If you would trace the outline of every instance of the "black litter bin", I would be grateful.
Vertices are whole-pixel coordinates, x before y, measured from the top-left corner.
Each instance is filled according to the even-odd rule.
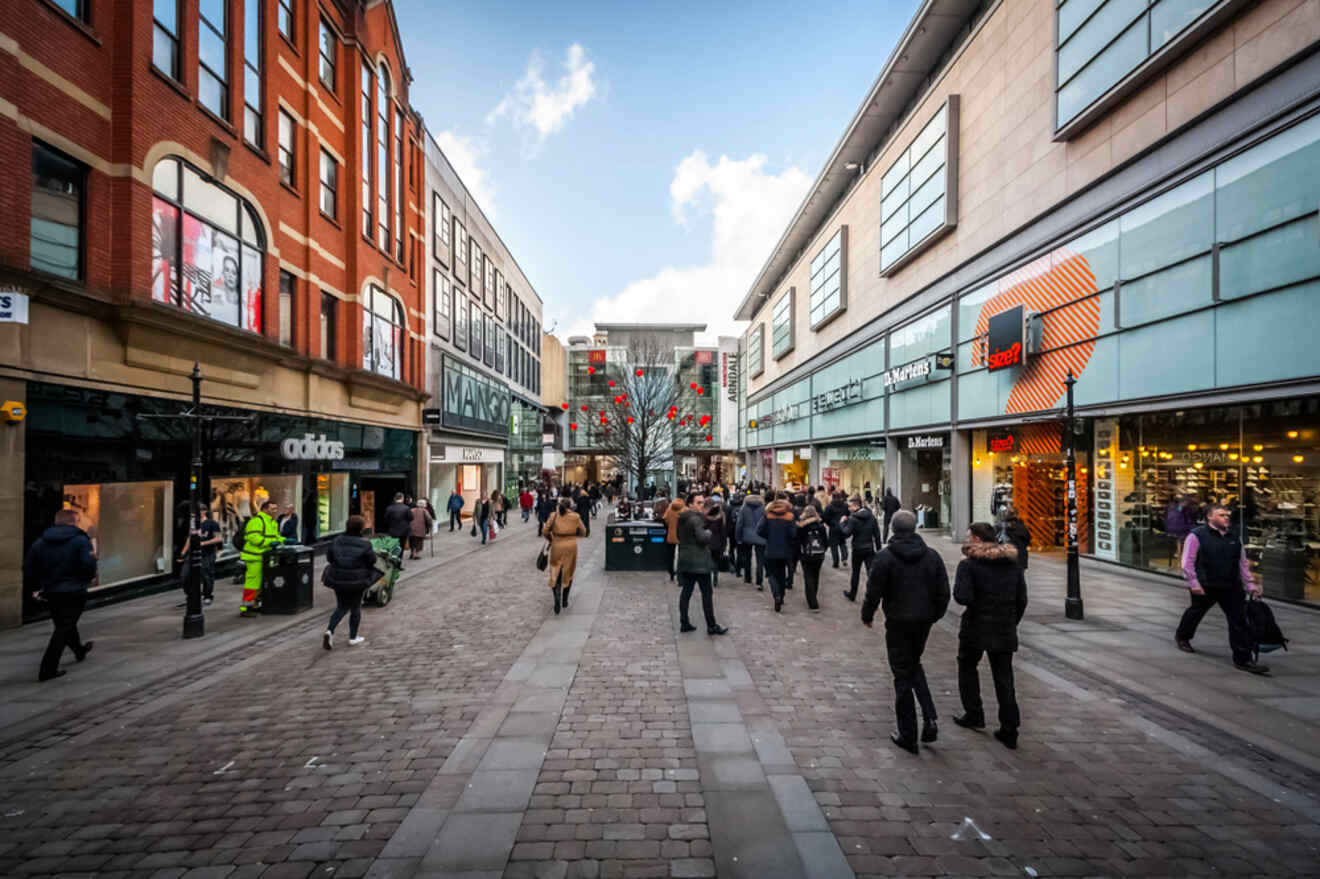
[[[281,545],[266,551],[262,559],[262,584],[261,601],[263,613],[292,614],[313,607],[313,548],[301,545]]]
[[[605,569],[623,571],[667,571],[674,552],[674,546],[666,542],[667,526],[662,522],[639,521],[609,523],[606,527],[606,552]]]

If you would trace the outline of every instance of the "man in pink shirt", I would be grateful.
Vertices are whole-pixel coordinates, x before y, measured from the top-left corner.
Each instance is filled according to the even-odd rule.
[[[1268,667],[1253,661],[1253,647],[1246,619],[1245,604],[1247,598],[1260,595],[1260,586],[1254,581],[1241,540],[1230,531],[1230,511],[1223,505],[1212,505],[1206,513],[1207,523],[1192,530],[1185,540],[1182,568],[1190,591],[1191,605],[1184,614],[1175,634],[1175,641],[1180,651],[1195,652],[1190,643],[1200,622],[1211,606],[1218,604],[1227,618],[1230,644],[1235,668],[1261,676],[1268,673]]]

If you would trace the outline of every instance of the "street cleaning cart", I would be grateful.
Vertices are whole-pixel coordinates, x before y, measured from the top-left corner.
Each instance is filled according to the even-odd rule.
[[[376,568],[380,576],[367,590],[364,596],[366,602],[382,608],[391,601],[397,579],[402,566],[402,543],[392,536],[377,536],[370,539],[372,548],[376,555]]]

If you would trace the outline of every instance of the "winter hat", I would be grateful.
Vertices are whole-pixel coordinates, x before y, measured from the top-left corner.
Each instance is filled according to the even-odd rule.
[[[890,527],[896,533],[910,533],[915,531],[917,522],[915,514],[909,510],[901,509],[894,513],[890,521]]]

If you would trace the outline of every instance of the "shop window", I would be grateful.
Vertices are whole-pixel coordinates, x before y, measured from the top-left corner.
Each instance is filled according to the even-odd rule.
[[[450,252],[451,232],[451,216],[449,208],[438,193],[433,192],[433,247],[434,255],[442,264],[449,265],[451,258]]]
[[[349,473],[322,473],[316,475],[317,500],[316,521],[316,537],[323,538],[343,531],[349,514]]]
[[[320,211],[327,217],[333,220],[337,218],[338,165],[333,157],[326,150],[322,149],[320,159]]]
[[[813,330],[818,329],[838,314],[846,310],[847,300],[846,273],[846,250],[847,226],[840,228],[830,240],[813,259],[810,265],[810,309],[809,324]]]
[[[295,0],[278,0],[277,9],[277,26],[280,33],[291,42],[296,44],[295,29]]]
[[[403,347],[406,330],[406,323],[402,307],[394,298],[375,285],[369,285],[363,303],[363,369],[398,380],[403,378]]]
[[[63,508],[76,510],[80,513],[78,526],[87,532],[98,558],[98,578],[92,591],[166,573],[171,570],[173,554],[173,483],[166,481],[63,485]]]
[[[263,15],[261,11],[262,3],[248,0],[244,8],[244,136],[247,141],[260,149],[264,149],[263,41],[262,34]]]
[[[958,127],[958,95],[951,95],[881,178],[880,270],[883,276],[894,273],[956,224],[956,166]]]
[[[454,336],[453,340],[456,348],[460,351],[465,351],[467,346],[469,315],[469,302],[467,298],[460,290],[453,289],[455,305]]]
[[[202,176],[200,172],[176,157],[160,160],[153,172],[152,288],[154,300],[252,332],[262,333],[265,232],[252,206],[228,190]]]
[[[216,558],[225,560],[239,555],[232,542],[233,536],[251,516],[255,515],[267,500],[273,500],[278,506],[278,513],[282,516],[290,505],[300,514],[302,510],[302,475],[266,475],[250,476],[213,476],[210,481],[211,497],[208,503],[212,518],[220,525],[222,541]]]
[[[281,270],[279,274],[279,341],[281,345],[291,346],[293,342],[292,324],[293,320],[295,279],[293,275],[285,271]]]
[[[278,113],[278,157],[279,173],[281,182],[289,186],[295,186],[296,132],[294,120],[288,113],[281,109]]]
[[[228,0],[202,0],[199,4],[198,35],[198,99],[201,104],[221,119],[228,119],[229,103],[229,53]]]
[[[179,21],[178,0],[153,0],[153,36],[152,63],[157,69],[176,80],[181,79],[179,43]]]
[[[373,239],[374,223],[372,212],[372,191],[371,187],[372,171],[372,135],[371,131],[372,117],[371,97],[373,89],[371,67],[364,62],[361,73],[360,96],[360,110],[361,128],[360,135],[362,234],[369,242]]]
[[[891,331],[889,341],[889,363],[891,367],[899,366],[931,354],[948,349],[951,337],[951,308],[944,307],[902,327]]]
[[[390,205],[391,195],[389,171],[389,131],[391,96],[391,81],[388,69],[382,66],[377,73],[377,85],[376,108],[377,119],[376,144],[376,170],[378,246],[387,255],[391,253],[390,220]]]
[[[35,270],[75,280],[82,276],[82,235],[86,168],[79,163],[39,142],[34,141],[32,155],[33,178],[30,223],[30,265]]]
[[[331,361],[336,361],[337,319],[338,303],[334,296],[322,290],[320,313],[320,345],[321,357]]]
[[[449,280],[440,269],[435,269],[433,273],[433,295],[435,299],[435,306],[433,318],[435,334],[443,339],[449,339],[451,331],[452,311],[452,292]]]
[[[772,313],[772,355],[775,359],[779,359],[792,351],[794,347],[794,330],[795,288],[790,287],[773,306]]]
[[[336,76],[338,41],[336,34],[327,22],[322,18],[319,27],[319,40],[318,44],[319,62],[318,67],[320,83],[332,92],[336,92]]]

